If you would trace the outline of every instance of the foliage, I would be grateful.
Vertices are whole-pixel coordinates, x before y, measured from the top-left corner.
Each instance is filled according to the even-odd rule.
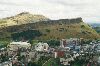
[[[0,58],[1,62],[9,61],[8,60],[9,56],[8,58],[7,54],[1,54]]]
[[[81,28],[84,28],[86,26],[82,25],[81,24]]]
[[[50,59],[50,57],[41,56],[37,63],[39,65],[37,66],[42,66],[46,61]]]
[[[11,42],[9,41],[1,41],[0,39],[0,47],[7,47],[7,45]]]
[[[45,31],[49,33],[51,31],[49,29],[45,29]]]
[[[33,45],[37,44],[39,41],[37,40],[30,40],[29,43]]]
[[[93,41],[90,39],[86,40],[84,40],[84,44],[88,44]]]
[[[28,64],[28,66],[40,66],[40,65],[35,63],[35,62],[30,61]]]
[[[59,46],[60,45],[60,41],[58,40],[49,40],[46,42],[50,45],[48,46]]]
[[[59,66],[60,64],[60,59],[58,58],[54,59],[56,58],[52,58],[42,66]]]
[[[33,38],[38,37],[42,35],[42,33],[37,30],[26,30],[28,31],[24,31],[17,33],[12,34],[13,41],[14,40],[20,40],[25,39],[23,40],[35,39]]]

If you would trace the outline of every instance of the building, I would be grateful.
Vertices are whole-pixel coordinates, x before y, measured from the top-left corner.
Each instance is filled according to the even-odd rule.
[[[69,45],[79,45],[81,42],[81,40],[77,38],[71,38],[69,39],[64,39],[60,40],[60,46],[63,47],[67,47]]]
[[[49,47],[50,46],[46,43],[39,42],[36,46],[35,44],[35,50],[38,51],[44,51],[42,52],[47,51],[48,51]]]
[[[61,58],[65,56],[65,52],[63,51],[55,51],[54,53],[54,57],[57,58],[57,57]]]
[[[15,51],[19,49],[20,48],[24,48],[29,49],[31,46],[31,44],[27,42],[23,42],[19,41],[21,42],[12,42],[7,46],[9,49],[10,50]]]
[[[8,61],[2,63],[0,63],[0,66],[12,66],[12,62]]]
[[[74,61],[74,58],[70,55],[67,54],[65,58],[60,58],[60,63],[64,65],[69,65],[69,62]]]

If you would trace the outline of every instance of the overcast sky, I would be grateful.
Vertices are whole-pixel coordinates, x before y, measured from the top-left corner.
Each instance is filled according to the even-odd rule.
[[[100,0],[0,0],[0,18],[9,17],[9,16],[13,16],[21,12],[29,12],[33,14],[41,14],[51,19],[60,19],[71,18],[82,17],[84,21],[85,22],[90,23],[88,22],[92,22],[96,23],[95,22],[99,23],[100,21]]]

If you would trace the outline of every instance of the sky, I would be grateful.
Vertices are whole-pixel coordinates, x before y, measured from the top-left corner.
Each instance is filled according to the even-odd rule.
[[[3,18],[13,16],[22,12],[29,12],[33,14],[40,14],[45,16],[51,19],[55,20],[60,19],[73,18],[82,17],[84,22],[89,23],[100,23],[100,0],[0,0],[0,18]]]

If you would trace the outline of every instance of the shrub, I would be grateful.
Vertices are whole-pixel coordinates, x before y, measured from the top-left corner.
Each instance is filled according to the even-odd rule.
[[[51,31],[49,29],[45,29],[45,31],[49,33]]]
[[[86,26],[82,25],[81,24],[81,28],[84,28]]]
[[[38,37],[42,35],[42,33],[38,30],[27,30],[25,31],[24,31],[12,34],[11,37],[12,35],[13,40],[19,40],[26,39],[24,40],[35,39],[33,38]]]

